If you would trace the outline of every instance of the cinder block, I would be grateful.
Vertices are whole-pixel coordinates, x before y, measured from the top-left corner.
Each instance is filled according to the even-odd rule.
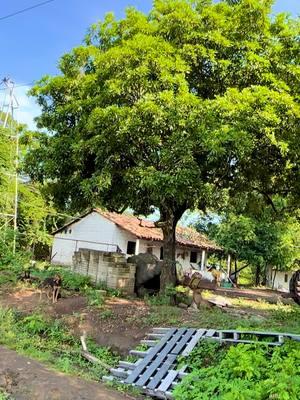
[[[134,293],[135,280],[136,264],[131,264],[126,262],[124,254],[103,252],[95,250],[81,248],[73,255],[73,270],[83,275],[89,275],[94,282],[101,282],[106,284],[109,288],[122,290],[125,293]]]

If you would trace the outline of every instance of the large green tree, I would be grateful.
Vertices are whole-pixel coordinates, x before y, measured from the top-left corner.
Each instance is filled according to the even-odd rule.
[[[90,205],[102,205],[112,210],[121,211],[129,207],[142,214],[148,214],[156,207],[160,212],[160,219],[156,224],[163,229],[165,264],[162,275],[162,285],[175,282],[175,227],[185,210],[197,207],[202,210],[221,205],[225,189],[231,196],[240,192],[260,191],[270,203],[278,189],[292,198],[299,192],[299,176],[297,130],[299,126],[299,25],[287,16],[270,17],[272,1],[259,0],[223,1],[216,3],[209,0],[156,0],[150,13],[146,15],[130,8],[123,20],[117,21],[111,13],[103,21],[92,26],[83,45],[62,57],[59,76],[43,78],[31,91],[42,108],[42,113],[38,120],[39,126],[47,129],[48,133],[41,137],[39,148],[29,154],[27,164],[31,177],[46,184],[57,205],[63,209],[78,211]]]
[[[255,283],[259,284],[265,280],[268,267],[285,271],[291,269],[300,256],[300,225],[296,217],[276,218],[274,213],[270,208],[266,208],[263,214],[258,219],[253,216],[239,215],[231,213],[226,216],[220,223],[210,227],[210,234],[212,238],[228,252],[232,254],[236,261],[240,262],[239,267],[248,266],[253,269],[255,276]]]

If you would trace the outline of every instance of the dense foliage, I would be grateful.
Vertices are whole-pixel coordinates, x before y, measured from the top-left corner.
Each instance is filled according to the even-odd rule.
[[[257,284],[259,283],[260,275],[263,277],[268,266],[281,270],[286,270],[295,268],[300,257],[300,250],[299,246],[300,240],[300,226],[296,218],[289,217],[284,220],[277,221],[272,218],[262,219],[257,220],[253,218],[241,215],[238,216],[230,214],[219,226],[215,227],[213,236],[226,250],[232,252],[238,260],[254,267],[258,271],[257,276]]]
[[[64,210],[79,210],[90,205],[101,205],[120,212],[129,206],[138,213],[149,214],[156,206],[160,211],[160,226],[163,230],[165,243],[165,264],[162,287],[168,282],[174,282],[175,232],[176,224],[186,209],[214,207],[219,208],[226,197],[256,191],[269,202],[278,191],[293,204],[299,195],[299,142],[298,138],[299,116],[299,23],[284,14],[270,17],[272,1],[250,0],[214,2],[210,0],[156,0],[150,13],[145,15],[130,7],[124,19],[117,21],[112,14],[90,28],[84,45],[76,48],[60,60],[60,76],[44,77],[31,91],[43,110],[38,120],[39,126],[47,129],[52,135],[41,135],[40,146],[27,157],[27,169],[33,179],[47,184],[47,191],[53,195],[55,203]]]
[[[6,128],[0,127],[0,264],[6,264],[13,260],[14,256],[12,243],[14,238],[13,225],[13,218],[15,211],[15,193],[16,185],[15,177],[16,171],[16,137],[17,131],[19,138],[18,171],[18,191],[17,214],[17,223],[18,229],[15,233],[17,237],[17,251],[34,253],[38,256],[47,256],[49,253],[49,246],[51,242],[51,238],[49,232],[56,222],[60,219],[50,200],[46,200],[43,191],[43,187],[39,184],[31,182],[28,177],[22,174],[23,164],[24,158],[28,151],[34,147],[36,134],[27,130],[25,126],[19,125],[14,121],[10,121],[11,126]]]
[[[255,345],[242,344],[230,347],[226,350],[215,346],[208,347],[205,342],[192,354],[187,362],[192,371],[174,391],[174,399],[179,400],[192,400],[196,399],[207,400],[269,400],[273,399],[284,400],[298,400],[300,384],[300,343],[291,341],[282,346],[273,348],[262,345]]]
[[[240,199],[238,203],[230,204],[225,212],[217,216],[200,216],[198,220],[195,224],[196,229],[207,234],[226,250],[225,251],[231,254],[235,264],[238,264],[238,268],[249,266],[256,275],[256,284],[265,282],[266,274],[268,268],[284,271],[299,268],[298,263],[300,259],[300,233],[299,210],[295,208],[292,212],[286,208],[286,201],[281,198],[275,198],[273,204],[268,206],[262,202],[261,197],[252,195],[247,198],[246,203]]]

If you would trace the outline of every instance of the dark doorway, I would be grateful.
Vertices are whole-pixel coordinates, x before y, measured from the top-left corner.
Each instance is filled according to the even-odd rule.
[[[136,288],[136,292],[139,297],[142,297],[146,295],[152,296],[158,294],[160,290],[160,274],[159,274],[150,279],[146,282],[139,288]]]

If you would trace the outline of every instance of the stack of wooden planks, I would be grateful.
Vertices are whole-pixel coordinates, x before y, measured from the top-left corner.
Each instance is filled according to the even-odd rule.
[[[188,356],[197,345],[200,340],[208,339],[232,344],[245,343],[263,343],[267,345],[277,346],[282,344],[285,339],[290,339],[300,341],[300,335],[281,333],[246,331],[204,329],[183,328],[154,328],[152,332],[148,334],[148,338],[140,342],[148,347],[147,351],[131,350],[130,354],[135,356],[139,359],[133,363],[120,361],[118,368],[111,369],[111,376],[105,377],[105,380],[109,380],[118,379],[120,382],[138,387],[145,393],[151,396],[163,399],[172,399],[172,389],[179,383],[181,379],[187,375],[187,365],[177,370],[176,363],[179,356]]]

